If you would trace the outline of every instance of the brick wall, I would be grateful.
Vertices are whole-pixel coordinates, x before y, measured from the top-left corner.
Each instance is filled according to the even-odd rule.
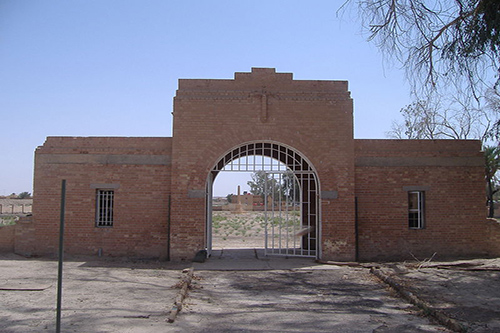
[[[360,260],[383,260],[413,258],[412,254],[421,259],[430,257],[436,252],[438,257],[450,257],[484,255],[488,253],[486,221],[483,157],[480,152],[480,142],[471,141],[441,140],[437,141],[401,140],[356,140],[356,195],[358,200],[359,248]],[[408,189],[419,188],[425,190],[425,229],[413,230],[408,227]]]
[[[15,225],[8,225],[4,226],[0,226],[0,253],[2,253],[9,252],[7,253],[13,252],[14,248],[14,243]]]
[[[68,253],[77,254],[97,254],[100,250],[103,255],[158,257],[166,258],[168,246],[167,228],[168,210],[168,199],[170,191],[171,138],[75,138],[49,137],[43,146],[37,149],[35,159],[35,169],[33,215],[36,225],[35,237],[36,241],[35,254],[50,255],[57,253],[61,194],[61,180],[66,179],[65,248]],[[115,190],[114,221],[113,227],[95,227],[96,205],[96,189],[101,188],[111,187]]]
[[[32,216],[27,216],[25,217],[21,217],[17,222],[15,230],[15,236],[14,253],[28,257],[29,257],[35,254],[36,243],[35,234],[35,225]]]

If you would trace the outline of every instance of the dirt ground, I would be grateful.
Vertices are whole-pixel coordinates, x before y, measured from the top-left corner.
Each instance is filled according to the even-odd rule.
[[[176,296],[182,266],[165,263],[85,259],[67,261],[64,266],[62,332],[231,332],[235,331],[314,332],[330,331],[375,332],[400,331],[411,327],[411,331],[430,332],[441,331],[440,327],[432,324],[399,299],[392,297],[384,285],[379,282],[364,269],[329,267],[313,270],[314,264],[311,260],[311,268],[258,271],[220,271],[196,270],[192,287],[183,309],[172,324],[166,322]],[[57,265],[55,261],[26,259],[11,255],[0,259],[2,275],[0,289],[0,332],[53,332],[55,328],[55,313]]]
[[[446,328],[429,318],[419,309],[403,300],[364,267],[320,265],[309,259],[262,258],[240,259],[233,257],[209,259],[206,263],[195,264],[194,278],[183,308],[173,324],[166,322],[176,296],[183,268],[190,267],[192,263],[174,263],[151,261],[83,257],[66,259],[64,266],[62,332],[326,332],[449,332]],[[414,293],[461,323],[468,332],[500,332],[500,259],[491,259],[447,263],[429,262],[419,268],[419,263],[395,263],[382,265],[381,269]],[[0,256],[0,332],[54,332],[57,278],[57,261],[43,259],[29,259],[9,254]],[[268,270],[231,270],[231,262],[252,269],[255,261],[267,262]]]
[[[500,258],[494,259],[482,259],[445,262],[430,261],[423,263],[410,262],[389,264],[384,267],[387,273],[404,286],[404,288],[430,304],[434,308],[451,318],[458,321],[467,332],[500,332]]]
[[[265,229],[264,218],[264,212],[246,212],[239,214],[235,214],[229,211],[214,211],[213,216],[212,241],[214,249],[235,248],[263,248],[264,246]]]
[[[214,211],[213,215],[212,242],[215,250],[227,248],[231,249],[240,248],[264,248],[265,244],[265,213],[262,211],[246,211],[242,213],[236,214],[230,211]],[[295,240],[299,245],[300,241],[300,236],[296,236]],[[269,226],[268,230],[270,235],[272,232],[272,226]],[[291,243],[295,237],[290,236]],[[279,232],[277,227],[275,227],[276,234]],[[298,212],[292,212],[289,214],[298,214]],[[285,234],[286,232],[283,228],[282,232]],[[299,222],[298,217],[295,221]]]
[[[64,262],[62,301],[63,305],[62,332],[161,332],[165,326],[165,310],[172,305],[177,292],[173,287],[178,282],[180,269],[171,270],[165,269],[164,265],[153,262],[144,263],[118,260],[106,261],[77,259]],[[58,263],[52,260],[28,259],[11,254],[0,256],[0,332],[55,332],[55,327]]]
[[[198,273],[199,281],[190,294],[178,323],[185,331],[194,332],[442,332],[447,330],[421,316],[415,308],[392,296],[385,286],[371,276],[366,270],[337,267],[333,269],[309,269],[261,271],[230,271],[223,273],[215,271],[202,271]]]

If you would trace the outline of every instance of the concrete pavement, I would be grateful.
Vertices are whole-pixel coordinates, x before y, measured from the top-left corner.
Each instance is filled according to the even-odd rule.
[[[211,257],[207,259],[204,263],[193,263],[194,270],[219,270],[223,271],[256,270],[279,270],[302,269],[333,269],[336,267],[329,265],[323,265],[315,262],[315,258],[286,256],[282,255],[265,255],[264,249],[246,248],[248,249],[221,249],[213,250]]]

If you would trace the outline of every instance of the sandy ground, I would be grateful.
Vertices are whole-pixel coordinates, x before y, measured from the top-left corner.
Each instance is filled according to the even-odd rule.
[[[213,249],[257,248],[265,248],[265,212],[253,212],[251,211],[238,214],[228,211],[215,211],[213,214],[213,241]],[[295,237],[295,241],[300,245],[300,237]],[[270,225],[268,228],[269,236],[273,231]],[[279,232],[278,227],[275,227],[274,231],[277,235]],[[293,243],[294,237],[290,235],[290,243]],[[287,234],[284,229],[282,234]]]
[[[62,332],[269,332],[401,332],[435,332],[444,330],[421,316],[415,308],[392,296],[385,286],[368,273],[367,269],[326,266],[317,266],[308,258],[312,266],[295,269],[259,271],[209,271],[196,269],[194,281],[183,309],[172,324],[165,322],[178,292],[176,286],[182,273],[179,265],[153,262],[99,261],[94,258],[65,262],[62,327]],[[57,263],[53,261],[24,259],[11,255],[0,260],[2,275],[0,290],[0,332],[53,332],[55,328],[55,312]]]
[[[237,258],[211,259],[205,263],[195,265],[195,276],[184,307],[173,324],[165,322],[176,297],[182,269],[193,264],[129,260],[90,257],[86,258],[70,258],[64,264],[62,332],[73,332],[319,332],[447,332],[448,330],[426,317],[422,311],[400,299],[393,291],[371,274],[367,268],[316,264],[310,259],[304,259],[300,265],[268,270],[213,270],[209,264],[218,260],[227,267],[231,260],[241,265],[245,261]],[[382,269],[420,297],[458,321],[470,332],[500,332],[500,259],[445,263],[431,262],[422,267],[415,263],[395,263],[380,265]],[[43,259],[28,259],[10,254],[0,256],[0,332],[54,332],[57,277],[57,262]],[[258,259],[247,259],[249,264],[254,260],[265,261],[271,259],[262,257]],[[280,259],[281,267],[286,267],[287,259]]]
[[[334,331],[350,332],[395,332],[400,331],[429,332],[442,331],[441,327],[432,323],[412,307],[392,295],[388,289],[363,268],[353,268],[315,265],[309,258],[311,266],[281,270],[253,271],[210,271],[196,268],[195,278],[184,307],[173,324],[168,324],[166,320],[178,291],[177,287],[182,269],[186,264],[175,264],[150,261],[97,260],[98,258],[80,258],[65,262],[64,266],[62,332],[225,332],[235,331],[306,332]],[[37,259],[26,259],[11,254],[0,258],[1,277],[0,282],[0,332],[53,332],[55,328],[55,314],[57,275],[57,262]]]
[[[386,271],[409,291],[413,293],[449,317],[458,321],[467,332],[500,332],[500,258],[494,259],[484,259],[448,262],[439,262],[433,261],[426,263],[393,263],[385,266]]]
[[[170,309],[178,290],[172,287],[179,283],[180,269],[168,270],[162,265],[151,262],[146,264],[120,261],[89,261],[80,259],[75,261],[64,262],[63,293],[62,332],[160,332],[164,330],[166,314]],[[25,259],[14,255],[2,255],[0,259],[0,332],[55,332],[58,263],[54,261]]]

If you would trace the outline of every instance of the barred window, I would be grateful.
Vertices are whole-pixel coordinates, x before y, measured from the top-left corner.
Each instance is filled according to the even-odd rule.
[[[112,190],[97,190],[96,195],[96,226],[101,227],[113,227],[113,213],[114,191]]]
[[[425,201],[425,191],[409,191],[408,194],[408,203],[409,229],[423,229],[425,220],[424,218],[425,214],[424,215]]]

